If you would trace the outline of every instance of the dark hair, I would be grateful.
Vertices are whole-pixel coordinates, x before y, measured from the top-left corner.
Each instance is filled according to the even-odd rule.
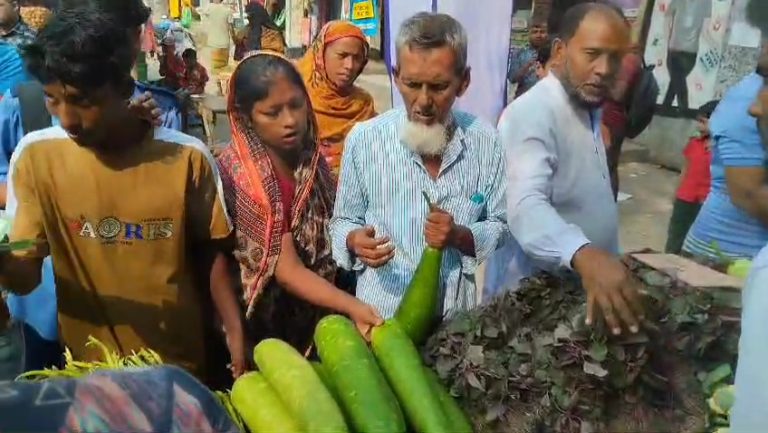
[[[113,17],[117,25],[124,29],[130,29],[137,28],[145,24],[148,20],[151,14],[151,9],[146,6],[142,0],[61,0],[61,10],[72,9],[89,8],[99,10]]]
[[[712,100],[699,107],[697,111],[697,117],[709,119],[714,112],[718,105],[720,101],[718,100]]]
[[[310,103],[302,77],[291,63],[284,58],[273,55],[264,54],[247,59],[240,64],[234,78],[234,91],[235,101],[241,113],[249,116],[254,104],[266,98],[269,94],[270,88],[274,82],[276,76],[283,75],[292,83],[302,89],[307,98],[307,104]]]
[[[537,60],[543,67],[550,60],[551,56],[552,41],[548,39],[542,46],[538,48],[537,53]]]
[[[46,84],[58,81],[79,89],[96,89],[108,84],[120,86],[132,81],[130,74],[134,59],[129,37],[124,29],[116,24],[113,17],[99,10],[90,8],[76,8],[61,11],[43,28],[32,43],[21,49],[29,73],[41,82]]]
[[[191,48],[188,48],[184,50],[182,54],[182,58],[185,59],[198,56],[197,55],[197,53],[195,49]]]
[[[550,24],[550,32],[557,34],[560,40],[567,42],[576,34],[585,18],[592,12],[612,12],[623,21],[627,20],[624,15],[622,9],[612,3],[605,1],[590,1],[576,4],[568,9],[553,29],[551,21]]]

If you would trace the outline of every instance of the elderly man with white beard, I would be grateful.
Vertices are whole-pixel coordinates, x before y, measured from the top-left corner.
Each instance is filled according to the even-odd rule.
[[[396,85],[404,100],[404,108],[393,109],[369,121],[358,124],[349,134],[344,152],[331,230],[334,256],[341,268],[355,271],[358,277],[357,296],[363,301],[376,306],[385,319],[393,316],[416,269],[426,245],[444,250],[441,274],[442,311],[435,312],[444,317],[476,306],[475,270],[495,250],[505,229],[504,154],[496,129],[471,115],[452,109],[455,100],[465,92],[470,82],[470,71],[467,65],[467,35],[460,23],[446,14],[420,13],[403,22],[396,40],[397,65],[394,71]],[[428,206],[425,194],[433,205]]]

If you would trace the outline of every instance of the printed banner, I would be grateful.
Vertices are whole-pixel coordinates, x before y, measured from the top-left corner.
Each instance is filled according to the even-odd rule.
[[[350,18],[352,23],[361,28],[366,36],[373,37],[379,35],[379,23],[378,0],[351,0],[350,5]]]
[[[726,35],[732,9],[730,0],[657,0],[652,13],[645,54],[646,63],[656,65],[654,73],[661,90],[658,102],[663,110],[685,112],[696,109],[714,98],[721,59],[726,45]]]

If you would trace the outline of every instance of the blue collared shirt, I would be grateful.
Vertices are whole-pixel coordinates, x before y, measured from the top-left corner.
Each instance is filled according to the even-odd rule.
[[[406,121],[406,112],[402,109],[393,109],[369,121],[357,124],[348,136],[344,152],[333,218],[330,225],[334,258],[343,269],[355,269],[358,274],[357,297],[376,307],[385,319],[393,316],[415,271],[425,247],[424,229],[428,208],[422,192],[426,192],[431,201],[452,215],[456,224],[469,228],[474,236],[476,257],[463,256],[457,249],[449,248],[444,253],[441,276],[444,316],[476,306],[475,272],[477,264],[485,260],[496,248],[505,229],[504,158],[498,134],[493,127],[466,113],[454,111],[456,130],[444,153],[438,177],[432,180],[419,156],[410,151],[400,140],[400,131]],[[375,227],[377,237],[388,236],[395,248],[395,256],[389,263],[377,269],[366,268],[347,251],[346,240],[349,232],[367,225]]]
[[[20,19],[11,31],[1,36],[0,37],[0,41],[16,46],[21,46],[29,44],[33,42],[36,35],[36,32],[26,24],[23,20]]]
[[[731,423],[730,432],[735,433],[752,433],[765,431],[768,424],[768,413],[765,408],[768,397],[768,371],[765,367],[768,363],[768,322],[764,313],[768,310],[768,245],[753,260],[752,268],[742,293],[742,310],[741,333],[735,383],[735,403],[731,413]]]

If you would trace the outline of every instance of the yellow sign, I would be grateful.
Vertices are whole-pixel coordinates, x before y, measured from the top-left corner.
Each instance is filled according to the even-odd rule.
[[[358,2],[353,5],[352,18],[354,20],[360,20],[371,19],[375,18],[374,1],[372,0]]]

